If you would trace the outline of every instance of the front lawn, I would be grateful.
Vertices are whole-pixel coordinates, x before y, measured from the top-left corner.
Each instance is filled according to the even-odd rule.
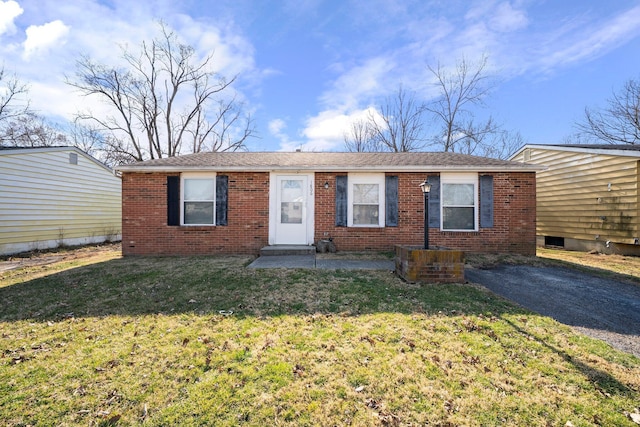
[[[102,249],[105,256],[67,260],[0,273],[0,422],[8,426],[45,425],[260,425],[352,425],[359,426],[382,425],[633,425],[640,401],[640,360],[600,342],[577,334],[563,325],[515,306],[477,286],[467,284],[427,286],[406,284],[387,271],[246,270],[247,257],[121,258],[118,251]]]

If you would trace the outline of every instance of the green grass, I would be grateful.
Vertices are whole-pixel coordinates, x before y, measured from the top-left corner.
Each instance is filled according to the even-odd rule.
[[[121,258],[114,252],[98,260],[75,260],[3,273],[0,283],[0,423],[13,426],[39,425],[194,425],[566,425],[634,425],[627,414],[637,410],[640,400],[640,360],[597,341],[576,334],[569,328],[515,306],[475,285],[415,285],[404,283],[389,272],[298,270],[246,270],[247,258]]]

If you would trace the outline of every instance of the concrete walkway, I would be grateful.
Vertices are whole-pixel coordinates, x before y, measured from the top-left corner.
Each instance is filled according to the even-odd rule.
[[[330,259],[318,258],[312,253],[307,255],[284,255],[262,256],[253,261],[248,267],[261,269],[268,268],[293,268],[322,269],[371,270],[395,270],[395,260],[368,260],[346,259]]]

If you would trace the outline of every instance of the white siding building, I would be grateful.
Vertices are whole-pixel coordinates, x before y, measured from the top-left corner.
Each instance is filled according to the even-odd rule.
[[[64,245],[80,245],[121,239],[121,179],[108,167],[75,147],[45,147],[41,148],[0,148],[0,255],[4,255],[33,250],[52,248]]]

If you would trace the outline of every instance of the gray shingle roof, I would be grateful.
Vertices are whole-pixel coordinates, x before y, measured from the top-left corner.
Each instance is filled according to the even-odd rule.
[[[261,171],[284,170],[319,171],[437,171],[443,170],[492,171],[512,170],[529,171],[539,170],[540,166],[510,161],[453,153],[431,152],[395,153],[350,153],[328,152],[206,152],[161,159],[157,159],[121,166],[116,169],[125,172],[179,171],[209,170],[214,171]]]

